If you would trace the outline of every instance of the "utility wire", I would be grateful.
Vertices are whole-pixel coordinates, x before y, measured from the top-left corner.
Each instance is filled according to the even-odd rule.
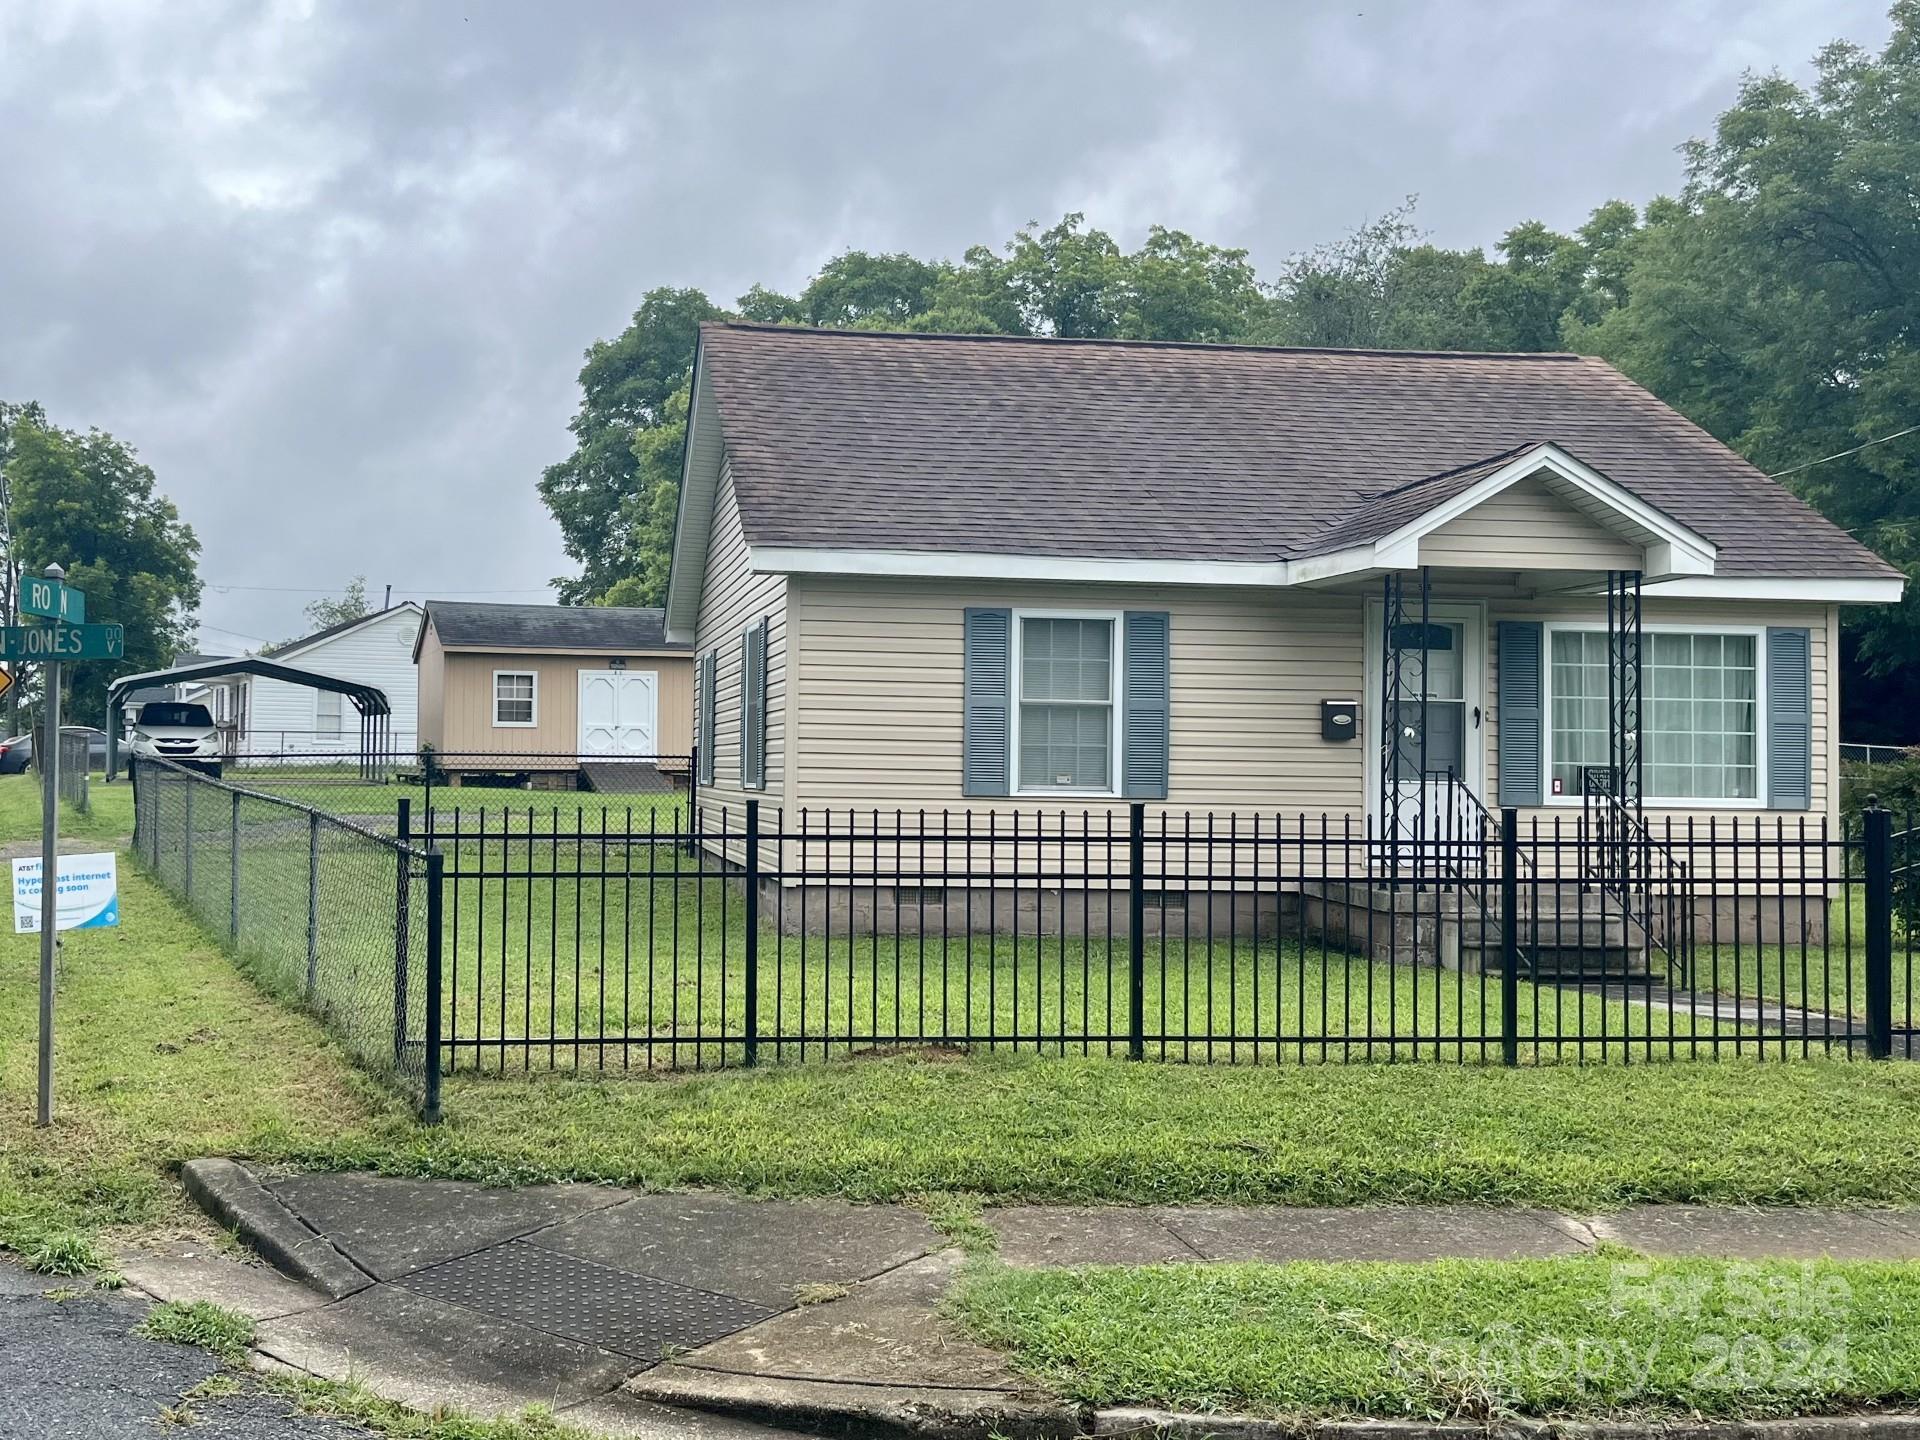
[[[1836,460],[1849,457],[1867,449],[1920,431],[1920,423],[1874,439],[1851,448],[1771,474],[1767,478],[1779,479]]]
[[[424,586],[409,586],[393,585],[394,593],[444,595],[538,594],[551,593],[551,586],[485,589],[459,589]],[[205,588],[221,592],[232,591],[334,595],[345,587],[339,585],[328,587],[287,587],[234,584],[208,580],[202,582]]]

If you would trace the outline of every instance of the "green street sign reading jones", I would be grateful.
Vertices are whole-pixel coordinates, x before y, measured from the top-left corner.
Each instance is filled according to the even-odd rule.
[[[124,627],[117,624],[53,624],[0,627],[0,659],[11,661],[75,661],[124,658]]]
[[[85,621],[85,594],[54,579],[24,576],[20,580],[20,608],[25,614],[41,616],[74,625]]]

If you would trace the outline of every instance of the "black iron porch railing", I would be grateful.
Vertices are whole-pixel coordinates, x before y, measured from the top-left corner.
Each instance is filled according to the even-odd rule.
[[[1636,807],[1619,795],[1612,767],[1592,766],[1583,768],[1579,856],[1582,883],[1592,887],[1617,906],[1623,921],[1640,932],[1650,950],[1665,960],[1670,981],[1689,984],[1694,958],[1694,917],[1698,896],[1693,867],[1662,838],[1656,837]]]

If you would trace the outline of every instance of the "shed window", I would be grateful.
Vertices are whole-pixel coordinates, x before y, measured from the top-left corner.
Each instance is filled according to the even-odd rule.
[[[332,691],[316,691],[316,732],[323,737],[338,737],[342,732],[343,713],[341,693]],[[220,691],[223,701],[226,691]]]
[[[1111,792],[1114,787],[1113,748],[1118,666],[1115,660],[1115,620],[1112,616],[1090,617],[1023,616],[1019,618],[1018,705],[1018,788],[1023,791],[1057,790]]]
[[[536,675],[532,672],[496,671],[494,675],[494,726],[499,727],[530,727],[536,723]]]

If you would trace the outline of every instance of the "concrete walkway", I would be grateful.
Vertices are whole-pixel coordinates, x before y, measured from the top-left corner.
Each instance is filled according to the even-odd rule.
[[[1076,1415],[1023,1383],[999,1355],[958,1335],[938,1311],[963,1258],[919,1213],[902,1207],[751,1200],[705,1193],[649,1194],[583,1184],[508,1189],[352,1175],[259,1176],[228,1161],[189,1165],[188,1188],[222,1222],[308,1283],[200,1250],[130,1256],[123,1269],[130,1283],[159,1298],[209,1298],[256,1317],[264,1360],[328,1378],[357,1380],[404,1404],[498,1415],[538,1402],[583,1428],[624,1435],[665,1433],[764,1440],[753,1422],[837,1427],[856,1415],[867,1428],[1018,1435],[1077,1428]],[[986,1211],[1002,1260],[1017,1265],[1543,1258],[1581,1254],[1604,1240],[1662,1256],[1920,1259],[1920,1212],[1641,1207],[1590,1218],[1530,1208],[1017,1207]]]

